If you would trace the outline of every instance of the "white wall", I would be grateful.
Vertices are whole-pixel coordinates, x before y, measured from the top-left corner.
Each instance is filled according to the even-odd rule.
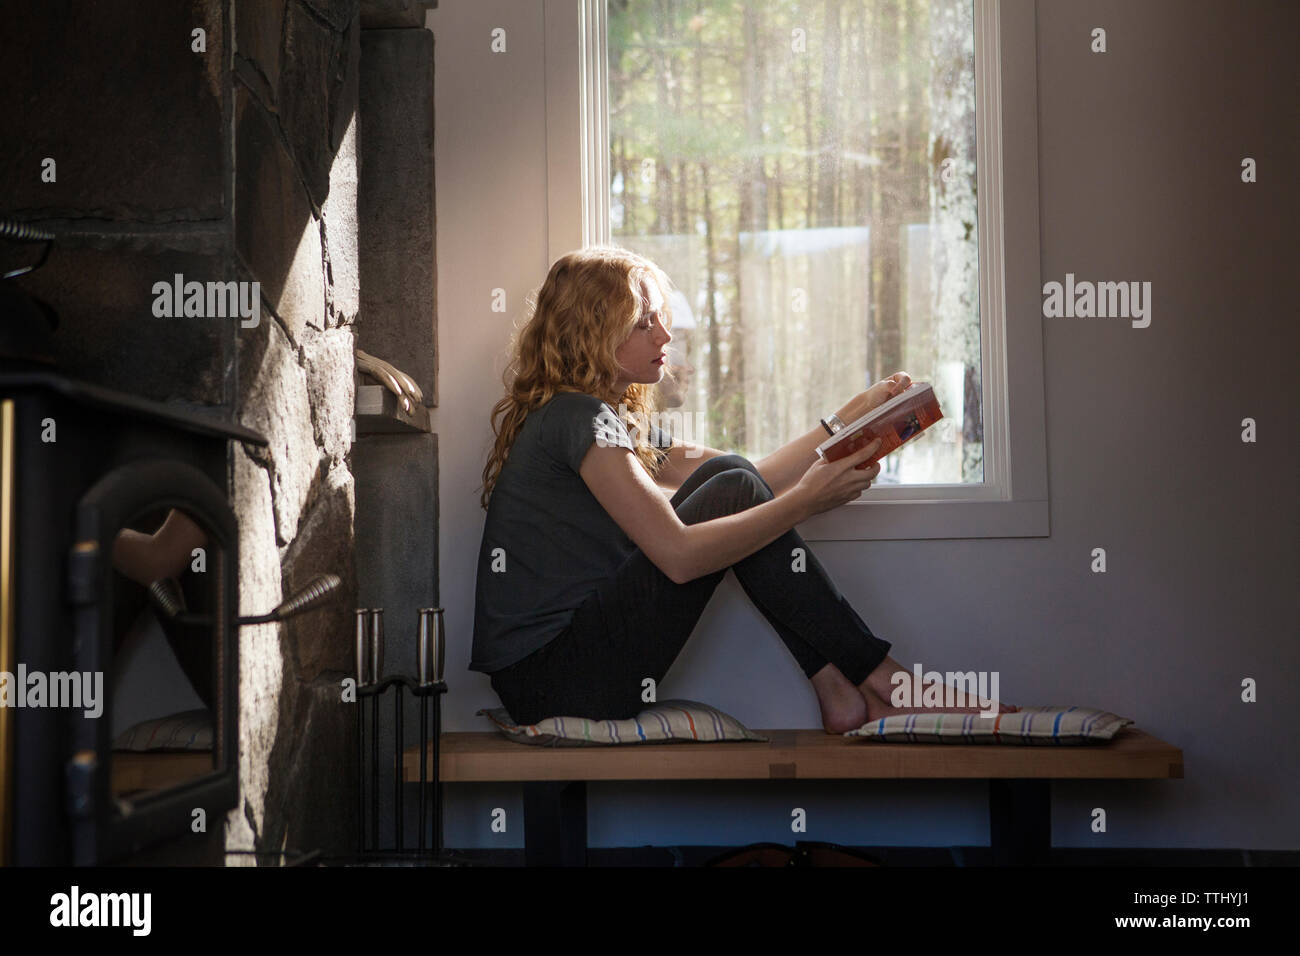
[[[1154,320],[1146,330],[1115,320],[1043,319],[1052,534],[1049,538],[818,543],[813,547],[840,588],[900,662],[948,670],[998,670],[1003,698],[1016,703],[1097,705],[1136,719],[1144,729],[1185,749],[1186,780],[1148,782],[1071,781],[1053,786],[1053,840],[1059,846],[1300,848],[1300,819],[1287,810],[1300,783],[1299,748],[1270,729],[1295,720],[1300,663],[1292,596],[1297,568],[1296,331],[1291,279],[1298,153],[1290,97],[1300,84],[1293,52],[1300,6],[1283,2],[1041,0],[1038,6],[1042,278],[1152,281]],[[470,672],[475,562],[484,518],[477,494],[511,326],[547,270],[542,5],[532,0],[444,0],[428,21],[435,34],[439,288],[442,598],[453,640],[447,658],[446,730],[487,730],[475,709],[498,704],[485,675]],[[789,842],[789,807],[809,810],[809,838],[853,844],[984,844],[988,838],[984,784],[786,783],[590,786],[590,845]],[[755,728],[820,726],[815,697],[779,639],[728,574],[659,694],[710,701]],[[522,832],[490,833],[488,814],[497,805],[521,819],[517,787],[448,786],[448,846],[522,846]],[[1261,183],[1238,183],[1237,165],[1247,154],[1260,161]],[[1108,29],[1110,53],[1088,53],[1088,32],[1096,25]],[[1259,419],[1260,442],[1243,446],[1237,435],[1243,416]],[[1099,805],[1109,812],[1109,832],[1091,833],[1090,812]],[[1259,680],[1259,703],[1239,702],[1242,678]],[[508,53],[489,53],[489,30],[506,28]],[[1090,573],[1091,550],[1107,549],[1109,572]],[[509,312],[490,312],[491,289],[507,291]]]

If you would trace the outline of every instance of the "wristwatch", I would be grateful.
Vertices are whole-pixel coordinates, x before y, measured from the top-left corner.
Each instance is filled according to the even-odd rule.
[[[833,413],[819,421],[831,436],[845,427],[845,423],[835,414]]]

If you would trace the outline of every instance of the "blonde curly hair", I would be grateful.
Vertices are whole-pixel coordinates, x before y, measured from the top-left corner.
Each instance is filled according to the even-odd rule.
[[[595,245],[568,253],[556,260],[539,290],[529,297],[529,312],[521,328],[517,326],[510,345],[511,358],[503,376],[507,394],[495,404],[489,420],[496,440],[483,471],[481,505],[486,510],[494,485],[528,414],[564,390],[590,394],[608,402],[624,419],[634,440],[636,457],[654,478],[667,454],[649,443],[647,429],[633,426],[658,411],[654,385],[635,382],[616,394],[620,368],[614,352],[627,340],[647,304],[642,298],[641,281],[657,285],[663,298],[664,326],[671,327],[669,295],[674,287],[662,269],[641,255],[614,245]]]

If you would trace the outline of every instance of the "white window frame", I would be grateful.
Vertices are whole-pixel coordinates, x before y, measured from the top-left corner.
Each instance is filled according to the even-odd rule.
[[[974,0],[978,199],[977,203],[985,464],[984,483],[874,486],[859,500],[816,516],[796,528],[807,540],[878,540],[1045,536],[1050,535],[1043,372],[1038,194],[1038,141],[1035,4],[1030,0]],[[544,0],[547,151],[548,264],[569,250],[609,239],[609,151],[607,127],[606,0]]]

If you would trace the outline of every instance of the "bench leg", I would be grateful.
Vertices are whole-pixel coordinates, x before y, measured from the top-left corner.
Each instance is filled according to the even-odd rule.
[[[527,866],[587,866],[586,792],[585,781],[561,782],[524,782],[525,862]]]
[[[1050,780],[994,778],[990,780],[990,827],[992,862],[996,866],[1046,865],[1050,863],[1051,837],[1050,806]]]

